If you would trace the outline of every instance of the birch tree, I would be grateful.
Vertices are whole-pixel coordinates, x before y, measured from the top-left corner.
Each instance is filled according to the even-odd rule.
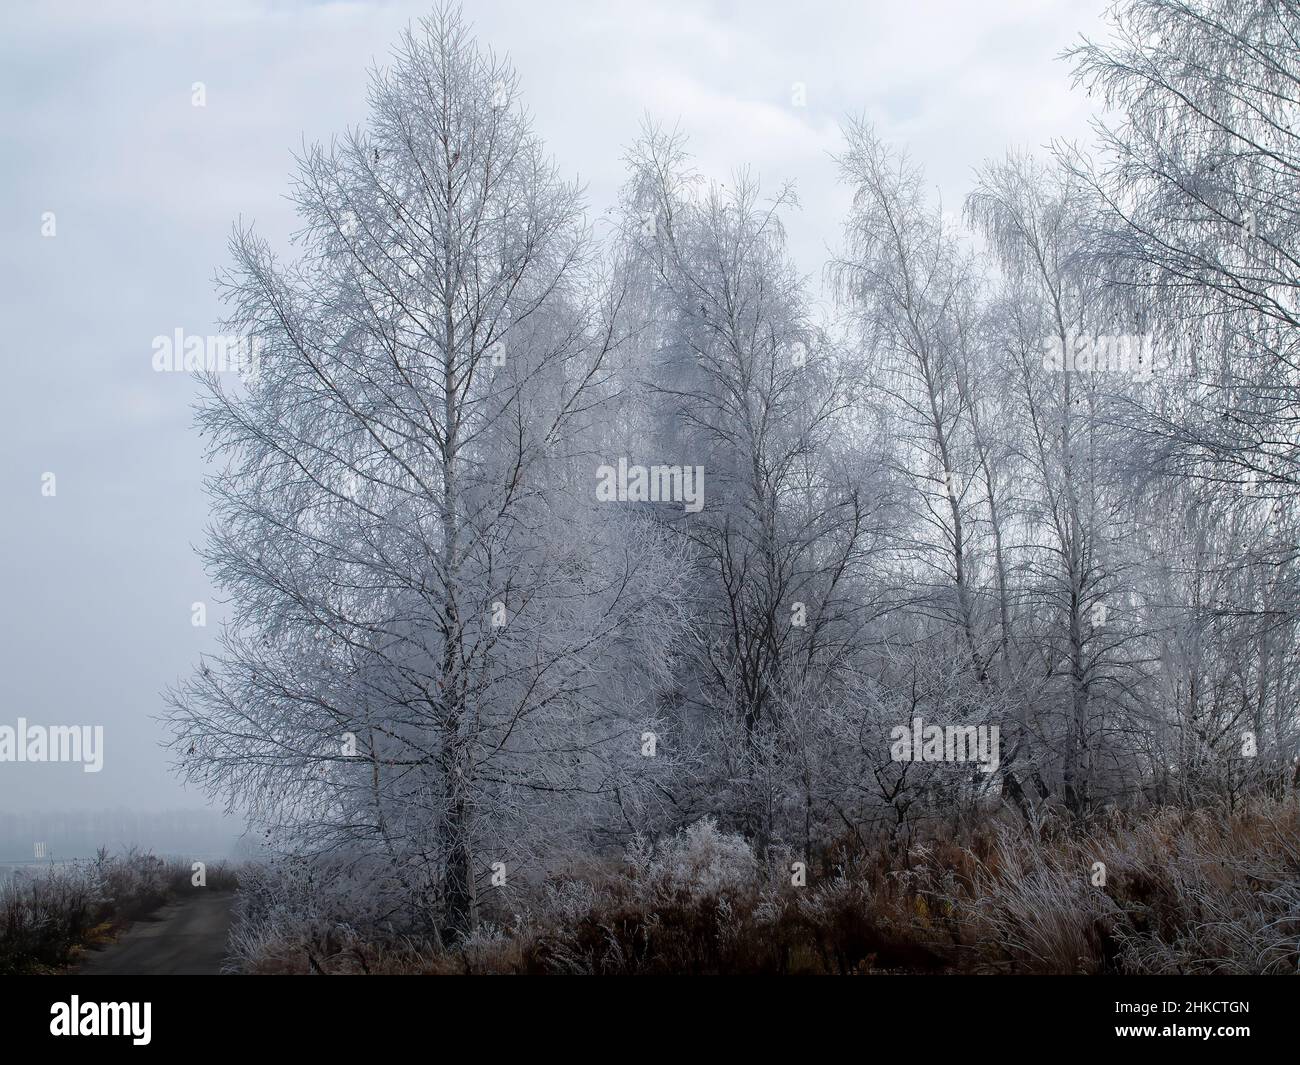
[[[602,280],[583,218],[579,189],[561,179],[519,105],[516,77],[509,65],[479,50],[457,11],[444,8],[404,34],[388,65],[372,73],[369,125],[302,153],[292,192],[302,223],[296,260],[285,265],[249,227],[236,229],[222,286],[232,311],[228,325],[261,344],[259,373],[242,388],[211,378],[199,421],[218,469],[211,480],[215,520],[205,558],[234,610],[220,653],[174,693],[170,718],[185,777],[250,808],[275,842],[303,852],[345,851],[373,865],[379,890],[447,935],[473,927],[479,886],[528,862],[536,842],[560,824],[596,823],[645,769],[637,748],[680,621],[679,566],[659,531],[596,503],[585,451],[609,393],[606,361],[617,342],[619,292]]]
[[[642,384],[654,414],[642,447],[706,468],[708,499],[701,514],[673,524],[688,544],[700,585],[693,599],[699,637],[694,672],[684,695],[713,733],[714,773],[727,781],[761,850],[771,837],[786,780],[781,715],[798,691],[808,695],[824,683],[828,670],[854,646],[861,610],[854,582],[877,537],[878,507],[842,441],[852,391],[840,358],[808,310],[805,285],[786,252],[782,213],[798,206],[789,187],[766,200],[754,175],[740,170],[727,182],[706,183],[693,174],[681,137],[650,127],[629,156],[632,173],[624,199],[625,228],[644,301]]]
[[[1096,124],[1098,144],[1094,157],[1062,147],[1061,156],[1107,208],[1089,238],[1094,268],[1111,289],[1147,312],[1165,342],[1169,386],[1140,412],[1151,469],[1193,485],[1202,520],[1252,528],[1226,555],[1217,557],[1216,536],[1196,560],[1218,572],[1197,572],[1203,584],[1194,625],[1220,647],[1243,640],[1257,648],[1246,689],[1259,693],[1288,683],[1275,675],[1278,649],[1295,647],[1297,444],[1300,440],[1300,378],[1297,374],[1300,206],[1294,191],[1300,167],[1300,7],[1276,0],[1128,0],[1113,8],[1107,40],[1086,40],[1071,52],[1076,81],[1116,116]],[[1268,754],[1276,763],[1294,751],[1294,720],[1274,730]],[[1180,718],[1199,721],[1201,712],[1184,704]]]

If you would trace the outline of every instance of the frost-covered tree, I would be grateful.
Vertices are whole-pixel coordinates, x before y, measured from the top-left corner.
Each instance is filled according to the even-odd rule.
[[[1207,761],[1229,772],[1247,723],[1275,766],[1294,752],[1295,720],[1270,708],[1295,682],[1282,663],[1291,659],[1296,639],[1296,551],[1300,442],[1300,258],[1300,202],[1295,192],[1300,166],[1300,7],[1275,0],[1126,0],[1113,8],[1108,39],[1085,42],[1071,52],[1077,80],[1116,116],[1097,123],[1098,150],[1092,159],[1064,149],[1062,155],[1105,207],[1088,239],[1091,264],[1114,300],[1147,315],[1164,348],[1161,388],[1133,414],[1149,469],[1165,475],[1165,500],[1176,497],[1179,572],[1170,576],[1182,616],[1174,642],[1187,649],[1175,659],[1199,665],[1176,683],[1177,756],[1171,760],[1204,781]],[[1226,670],[1240,677],[1231,687],[1244,714],[1227,713],[1213,691]]]
[[[844,128],[848,147],[838,160],[842,179],[853,192],[853,204],[845,224],[845,249],[829,268],[839,296],[873,368],[873,391],[895,427],[897,444],[892,456],[893,472],[913,497],[914,527],[900,531],[901,555],[911,587],[926,600],[923,607],[949,622],[959,638],[973,674],[983,676],[990,658],[986,613],[980,604],[971,516],[980,498],[977,449],[973,447],[968,326],[975,316],[975,291],[971,269],[940,209],[928,202],[921,169],[889,148],[863,123],[851,122]]]
[[[678,689],[689,716],[709,738],[708,791],[758,842],[761,851],[772,837],[787,773],[782,716],[791,703],[818,691],[854,646],[865,604],[856,583],[875,537],[879,500],[869,489],[872,472],[854,466],[846,421],[852,390],[842,357],[812,319],[806,287],[787,253],[781,214],[797,205],[789,187],[766,201],[754,176],[741,170],[727,183],[704,181],[693,172],[681,136],[650,127],[629,155],[631,174],[622,203],[627,268],[638,293],[640,359],[634,367],[650,412],[635,446],[666,461],[704,467],[707,503],[697,516],[667,516],[688,547],[697,583],[692,598],[696,638],[691,672]]]
[[[213,376],[198,419],[210,444],[215,522],[205,554],[214,579],[232,600],[233,618],[220,652],[174,694],[170,719],[185,777],[250,809],[276,843],[302,852],[344,851],[371,866],[377,890],[437,928],[460,934],[475,922],[476,886],[492,873],[519,871],[548,832],[597,832],[650,770],[639,748],[678,628],[681,568],[663,534],[643,519],[598,505],[589,468],[590,437],[610,396],[608,369],[620,295],[601,278],[576,187],[561,180],[521,109],[513,70],[477,47],[457,12],[444,8],[404,35],[389,64],[372,74],[369,125],[302,154],[292,195],[302,220],[297,259],[285,265],[251,229],[236,230],[222,288],[232,308],[229,325],[260,344],[260,367],[245,387],[229,388]]]
[[[996,255],[1004,290],[1001,316],[993,337],[1012,372],[1015,447],[1031,569],[1026,592],[1042,617],[1031,633],[1047,684],[1040,691],[1024,736],[1029,764],[1037,774],[1035,732],[1057,752],[1062,801],[1078,815],[1101,796],[1103,767],[1115,757],[1113,739],[1128,727],[1125,692],[1133,689],[1134,616],[1126,586],[1126,544],[1133,545],[1136,529],[1116,454],[1135,442],[1110,429],[1113,405],[1151,379],[1149,352],[1137,341],[1116,346],[1114,367],[1109,366],[1110,352],[1091,357],[1114,337],[1136,334],[1133,324],[1108,316],[1100,285],[1086,268],[1085,235],[1096,206],[1086,187],[1066,171],[1014,155],[982,169],[966,211]],[[1133,366],[1119,364],[1132,350]]]

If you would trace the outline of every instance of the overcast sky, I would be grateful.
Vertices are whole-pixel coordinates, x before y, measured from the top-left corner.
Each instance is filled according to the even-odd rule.
[[[173,781],[157,723],[161,691],[215,647],[222,611],[193,551],[207,524],[200,442],[191,427],[192,383],[183,375],[153,372],[151,340],[178,329],[208,335],[220,313],[212,283],[232,221],[242,214],[279,245],[295,227],[284,199],[293,148],[364,120],[366,68],[384,57],[404,24],[430,10],[426,3],[111,3],[27,3],[5,0],[0,9],[0,299],[4,369],[0,395],[0,602],[0,726],[17,722],[105,727],[104,769],[91,775],[76,765],[0,765],[0,810],[199,807],[206,799]],[[831,164],[843,115],[862,113],[924,166],[951,211],[958,212],[974,166],[1013,147],[1036,149],[1057,137],[1086,139],[1091,100],[1069,88],[1069,69],[1055,57],[1081,33],[1098,34],[1102,0],[1002,0],[995,8],[965,0],[729,3],[488,1],[465,4],[482,41],[513,59],[537,127],[564,171],[586,182],[594,217],[611,205],[621,178],[621,158],[646,113],[687,133],[699,170],[722,179],[737,165],[752,164],[768,188],[793,179],[804,207],[787,222],[798,264],[816,277],[848,202]],[[191,625],[191,605],[208,603],[207,628]],[[205,83],[206,107],[190,105],[194,82]],[[806,107],[791,106],[794,84],[806,85]],[[44,212],[54,212],[55,236],[41,236]],[[40,493],[47,471],[57,477],[54,497]]]

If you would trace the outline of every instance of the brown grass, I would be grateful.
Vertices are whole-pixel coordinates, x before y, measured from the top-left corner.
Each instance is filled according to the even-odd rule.
[[[801,888],[790,884],[789,854],[758,864],[740,839],[698,825],[653,853],[635,850],[624,863],[582,864],[579,871],[552,876],[530,893],[511,896],[489,924],[453,950],[390,935],[368,935],[344,925],[308,933],[283,921],[253,937],[244,929],[244,964],[250,972],[345,973],[847,974],[871,972],[1024,973],[1295,973],[1300,962],[1300,806],[1290,803],[1261,803],[1233,814],[1162,809],[1139,816],[1114,816],[1079,835],[1056,823],[1033,830],[1001,820],[901,849],[829,848]],[[1105,884],[1093,884],[1097,862],[1104,863]]]

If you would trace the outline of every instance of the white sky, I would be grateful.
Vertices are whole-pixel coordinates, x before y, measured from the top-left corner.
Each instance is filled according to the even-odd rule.
[[[25,3],[0,4],[0,442],[0,723],[103,724],[106,766],[94,775],[74,765],[0,765],[0,809],[202,806],[170,777],[159,741],[160,691],[215,646],[221,610],[190,546],[202,541],[206,520],[200,442],[190,426],[191,382],[150,369],[151,338],[177,329],[207,335],[220,314],[212,283],[232,221],[242,214],[280,244],[295,226],[284,199],[292,149],[364,120],[366,68],[385,55],[402,27],[430,9],[425,3]],[[804,207],[786,221],[800,269],[818,278],[826,247],[835,244],[847,201],[830,161],[843,115],[861,112],[923,164],[951,211],[959,211],[973,167],[1013,146],[1034,149],[1057,137],[1086,139],[1091,103],[1055,57],[1082,33],[1099,34],[1102,0],[934,0],[791,3],[575,2],[485,0],[464,6],[482,41],[513,58],[536,125],[564,171],[587,182],[594,216],[612,204],[622,177],[621,158],[645,114],[686,131],[699,169],[723,180],[736,165],[751,164],[769,189],[793,179]],[[208,628],[191,627],[190,606],[208,602]],[[48,470],[57,475],[57,497],[42,498],[39,477]],[[206,83],[207,107],[191,107],[191,84]],[[57,237],[41,237],[41,215],[55,212]],[[795,82],[806,85],[807,107],[790,105]]]

